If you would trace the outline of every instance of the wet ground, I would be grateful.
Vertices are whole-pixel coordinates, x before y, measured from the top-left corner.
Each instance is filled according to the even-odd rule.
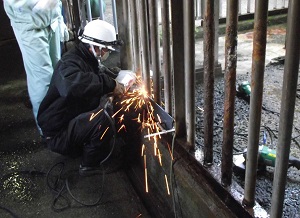
[[[266,66],[264,78],[263,107],[261,121],[261,143],[264,130],[267,135],[267,146],[275,150],[278,142],[279,119],[279,115],[281,103],[281,97],[284,67],[283,63],[284,59],[276,58],[284,54],[284,41],[285,29],[281,26],[268,29],[268,40],[266,62]],[[214,107],[215,107],[214,120],[214,160],[215,164],[221,165],[221,149],[223,137],[224,85],[223,78],[215,78]],[[284,205],[283,217],[300,217],[300,171],[294,167],[290,167],[288,171]],[[249,120],[249,104],[246,100],[236,97],[235,102],[235,108],[234,145],[236,154],[240,151],[244,151],[247,146],[247,140]],[[251,82],[251,55],[252,31],[239,35],[239,44],[242,45],[238,49],[238,57],[237,84],[247,81]],[[256,200],[266,211],[270,212],[271,204],[271,199],[274,171],[274,167],[267,167],[266,171],[262,171],[257,177],[256,190]],[[298,95],[296,101],[291,149],[290,155],[300,159],[300,99]],[[196,106],[197,108],[196,115],[197,147],[203,146],[203,113],[200,108],[203,108],[203,88],[201,84],[197,85],[196,96]],[[244,176],[241,174],[235,174],[233,179],[237,181],[244,188]]]

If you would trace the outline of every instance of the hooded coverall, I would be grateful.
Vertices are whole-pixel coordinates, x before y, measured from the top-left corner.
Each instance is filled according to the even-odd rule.
[[[32,104],[34,117],[37,122],[37,114],[40,104],[48,89],[53,72],[53,68],[61,57],[61,51],[60,44],[61,38],[60,27],[62,27],[63,18],[61,12],[61,2],[58,0],[51,0],[51,7],[45,7],[41,6],[42,1],[38,0],[25,0],[27,1],[19,0],[20,1],[12,0],[4,0],[4,8],[10,20],[16,38],[21,51],[27,78],[27,84],[29,96]]]

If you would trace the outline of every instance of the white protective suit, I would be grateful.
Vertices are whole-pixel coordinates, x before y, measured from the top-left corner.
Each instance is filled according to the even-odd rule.
[[[40,104],[47,92],[53,72],[53,68],[61,57],[61,42],[68,40],[68,32],[61,13],[61,0],[4,0],[4,8],[10,20],[16,38],[21,51],[27,78],[28,91],[33,108],[33,113],[36,121],[37,114]]]

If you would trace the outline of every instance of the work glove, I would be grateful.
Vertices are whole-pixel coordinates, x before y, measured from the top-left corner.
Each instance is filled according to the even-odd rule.
[[[122,84],[124,85],[125,89],[125,91],[129,91],[128,90],[136,81],[136,77],[135,73],[134,73],[130,70],[120,70],[118,76],[116,77],[116,81],[117,81]]]
[[[60,39],[61,42],[65,42],[69,40],[69,34],[68,29],[63,20],[63,19],[62,15],[59,19],[58,23],[59,22]]]
[[[125,89],[124,85],[115,80],[116,84],[115,89],[113,91],[113,95],[116,96],[120,97],[125,93]]]

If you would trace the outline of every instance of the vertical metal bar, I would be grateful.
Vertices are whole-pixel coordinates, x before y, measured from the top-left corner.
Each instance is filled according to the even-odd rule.
[[[172,27],[173,49],[173,56],[174,82],[175,104],[174,109],[175,107],[175,119],[176,125],[175,123],[176,133],[177,137],[186,137],[185,114],[185,89],[183,83],[184,79],[184,63],[182,57],[184,49],[183,18],[183,0],[171,0],[171,9]]]
[[[201,19],[205,18],[204,17],[205,5],[205,0],[201,0]]]
[[[253,45],[252,63],[251,86],[250,114],[249,118],[248,143],[247,150],[245,184],[245,195],[243,201],[244,204],[250,207],[254,206],[255,199],[255,194],[256,176],[258,160],[258,154],[259,138],[261,118],[262,103],[263,89],[263,84],[265,65],[266,44],[267,30],[268,4],[268,0],[263,1],[257,0],[255,2],[254,34]]]
[[[251,9],[251,0],[247,0],[247,13],[250,13]]]
[[[154,100],[157,104],[161,105],[161,98],[160,77],[160,54],[159,47],[158,20],[158,11],[157,13],[158,7],[158,0],[148,0],[149,14],[150,31],[151,51],[152,70],[153,72],[153,90]]]
[[[223,0],[219,1],[219,14],[218,12],[220,18],[221,17],[223,16],[222,9],[223,11],[223,4],[222,6],[223,2],[222,4],[223,1],[221,1]]]
[[[183,5],[184,29],[184,59],[185,91],[185,97],[186,119],[186,128],[187,142],[191,148],[194,148],[195,142],[195,41],[194,32],[195,28],[194,9],[194,0],[190,1],[184,1]]]
[[[86,5],[87,17],[89,22],[92,21],[91,6],[90,1],[88,1],[90,0],[86,1]]]
[[[219,0],[214,0],[214,23],[215,33],[214,31],[215,39],[214,51],[215,63],[215,67],[219,66],[218,65],[219,46],[219,17],[220,19],[219,12],[219,2],[222,2]]]
[[[139,26],[141,42],[142,52],[142,64],[143,68],[142,70],[143,80],[145,87],[145,88],[149,95],[151,95],[151,91],[150,74],[150,66],[149,62],[150,58],[149,43],[148,29],[147,10],[147,6],[146,1],[148,0],[140,0],[139,9],[139,19],[140,21]]]
[[[116,32],[117,36],[118,34],[118,24],[116,8],[116,4],[115,0],[112,0],[112,4],[113,18],[114,25]]]
[[[293,126],[295,103],[299,70],[300,38],[300,25],[299,21],[300,17],[300,0],[290,0],[289,3],[287,27],[286,54],[284,70],[284,77],[282,91],[281,109],[280,113],[279,132],[278,144],[276,152],[275,172],[274,175],[271,208],[271,217],[282,217],[283,207],[288,166],[290,149],[291,138]]]
[[[161,0],[161,4],[162,24],[162,36],[163,58],[163,64],[164,86],[164,90],[165,108],[166,112],[167,112],[172,115],[173,114],[172,109],[172,80],[171,75],[172,77],[171,71],[172,73],[171,62],[171,51],[170,24],[170,10],[169,12],[170,6],[170,0]]]
[[[118,19],[120,21],[118,25],[119,35],[120,37],[124,42],[123,46],[120,49],[120,58],[121,68],[124,69],[132,69],[132,47],[130,35],[130,29],[127,27],[130,27],[129,13],[128,0],[119,0],[118,2],[117,9],[116,7]]]
[[[103,2],[102,1],[104,0],[99,0],[99,5],[100,9],[99,7],[100,14],[99,12],[100,18],[102,20],[104,20],[105,19],[103,9]]]
[[[234,111],[236,88],[236,77],[237,55],[237,37],[238,15],[238,0],[227,0],[227,14],[226,23],[225,46],[225,91],[224,112],[223,135],[222,159],[221,174],[221,182],[225,187],[231,185],[232,179],[233,148],[234,136]]]
[[[196,14],[195,15],[196,19],[200,19],[201,13],[201,0],[196,0],[195,6]]]
[[[214,109],[214,83],[215,61],[215,55],[214,51],[215,41],[215,24],[214,17],[215,19],[214,10],[214,6],[213,1],[205,0],[204,20],[203,24],[204,24],[204,68],[204,112],[205,110],[204,117],[204,165],[211,165],[213,161],[213,131]]]
[[[238,7],[239,11],[239,14],[243,13],[242,12],[241,5],[241,1],[243,0],[239,0],[238,3],[239,9]]]
[[[141,59],[139,34],[138,25],[138,11],[139,6],[136,4],[139,2],[135,1],[129,1],[130,7],[131,28],[132,43],[133,51],[133,63],[134,71],[136,74],[136,75],[141,77]]]
[[[74,20],[74,27],[73,27],[75,32],[78,34],[78,32],[81,26],[80,17],[80,4],[78,0],[74,0],[72,10],[73,8],[72,14],[74,17],[73,16]]]

